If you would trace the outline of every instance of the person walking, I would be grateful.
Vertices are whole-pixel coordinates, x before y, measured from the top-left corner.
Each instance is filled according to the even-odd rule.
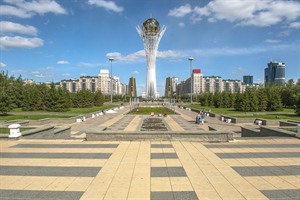
[[[203,112],[201,115],[201,125],[204,125],[204,121],[205,115]]]
[[[199,112],[196,117],[196,124],[200,124],[201,116],[200,112]]]

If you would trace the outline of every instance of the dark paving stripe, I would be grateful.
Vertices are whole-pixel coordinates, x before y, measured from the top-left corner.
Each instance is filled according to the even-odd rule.
[[[178,157],[176,153],[151,153],[151,159],[178,159]]]
[[[0,154],[0,158],[38,158],[57,159],[108,159],[111,155],[111,153],[19,153],[5,152],[1,152]]]
[[[12,199],[25,200],[29,199],[36,200],[42,200],[40,199],[48,200],[52,199],[52,200],[56,199],[57,200],[75,200],[80,199],[84,192],[72,191],[50,191],[32,190],[0,190],[0,199]]]
[[[283,199],[296,200],[296,199],[299,200],[300,198],[300,190],[298,189],[289,189],[285,190],[261,190],[262,193],[268,198],[272,200],[274,199],[279,200]]]
[[[240,167],[231,167],[242,176],[293,176],[300,175],[300,166],[298,165],[294,165],[296,166],[258,166]]]
[[[185,177],[187,176],[185,171],[183,167],[151,167],[151,177]]]
[[[195,192],[193,191],[177,191],[179,192],[171,191],[165,191],[161,192],[151,192],[151,200],[198,200],[198,198]]]
[[[227,159],[248,158],[300,158],[300,152],[261,152],[257,153],[215,153],[219,158],[223,159]]]
[[[101,167],[60,167],[30,166],[0,166],[0,175],[4,175],[23,176],[52,176],[73,177],[94,177],[98,174],[101,169]]]
[[[11,148],[117,148],[118,146],[118,144],[19,144],[15,145],[10,147]]]
[[[244,145],[238,144],[222,144],[220,145],[214,144],[210,145],[204,145],[205,147],[210,148],[300,148],[300,144],[242,144]]]
[[[171,144],[151,144],[151,148],[173,148],[173,145]]]

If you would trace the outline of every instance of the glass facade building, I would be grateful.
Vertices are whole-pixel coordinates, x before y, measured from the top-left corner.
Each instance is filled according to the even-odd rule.
[[[285,82],[285,63],[281,62],[279,62],[275,61],[275,62],[272,61],[268,63],[268,67],[266,68],[265,69],[265,84],[271,83],[280,84],[284,84]]]

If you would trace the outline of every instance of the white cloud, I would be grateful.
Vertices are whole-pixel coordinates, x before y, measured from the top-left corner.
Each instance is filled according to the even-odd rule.
[[[187,57],[191,55],[195,58],[198,57],[205,57],[226,56],[230,56],[249,55],[258,54],[266,52],[271,52],[273,51],[277,52],[289,50],[292,51],[297,51],[299,50],[299,46],[295,44],[285,45],[275,44],[277,45],[265,45],[261,46],[245,47],[238,48],[232,47],[217,48],[199,49],[195,49],[191,51],[182,51],[179,53],[185,57]]]
[[[112,1],[98,0],[88,0],[87,4],[88,3],[90,5],[95,5],[99,7],[101,7],[109,11],[111,11],[119,13],[124,11],[124,8],[120,6],[116,5],[116,3]]]
[[[38,78],[45,78],[54,77],[54,74],[48,73],[42,73],[38,71],[33,71],[28,73],[31,74],[33,77]]]
[[[19,74],[24,73],[24,70],[20,69],[16,69],[11,71],[13,72],[11,73],[21,73]]]
[[[25,18],[29,18],[33,16],[33,13],[30,13],[25,10],[15,7],[7,5],[0,5],[0,11],[1,9],[0,15],[14,16],[16,17]]]
[[[140,73],[137,71],[132,71],[131,73],[132,77],[134,75],[136,75]]]
[[[179,25],[177,26],[181,27],[185,27],[185,24],[182,22],[181,22],[177,24]]]
[[[0,62],[0,68],[2,68],[3,66],[3,68],[7,66],[5,63]]]
[[[202,7],[196,6],[192,11],[180,12],[181,10],[185,10],[183,5],[178,8],[175,8],[169,11],[169,16],[177,17],[181,16],[182,17],[188,14],[192,14],[190,18],[192,22],[196,22],[201,20],[206,17],[209,22],[214,22],[222,20],[234,23],[240,26],[256,26],[263,27],[275,25],[281,23],[288,23],[292,22],[296,20],[300,17],[300,2],[292,0],[291,1],[277,0],[263,0],[259,1],[251,0],[214,0],[209,2],[206,6]]]
[[[56,64],[64,65],[65,64],[69,64],[69,61],[61,60],[56,62],[58,63]]]
[[[37,31],[38,32],[36,28],[32,26],[26,25],[22,25],[20,24],[7,21],[0,21],[0,28],[1,26],[0,32],[3,33],[17,33],[33,35],[37,35]]]
[[[62,74],[62,76],[70,76],[70,74],[69,73],[66,73]]]
[[[158,51],[157,54],[157,58],[173,58],[180,57],[181,55],[179,52],[171,50],[167,50],[169,51]]]
[[[144,50],[139,50],[141,51],[138,51],[134,53],[127,55],[122,55],[122,54],[118,52],[114,52],[108,53],[106,54],[107,58],[113,58],[117,61],[120,62],[124,61],[128,62],[140,60],[145,59],[145,54]]]
[[[43,70],[53,70],[54,68],[50,66],[43,68]]]
[[[108,53],[106,54],[107,58],[113,57],[116,61],[121,62],[131,62],[135,61],[144,60],[145,58],[145,51],[143,50],[141,50],[134,53],[127,55],[122,55],[122,54],[118,52],[114,52]],[[157,58],[170,58],[179,57],[180,55],[178,52],[170,50],[166,51],[158,51],[157,54]]]
[[[289,28],[293,28],[297,29],[300,28],[300,22],[292,22],[291,24],[290,22]]]
[[[18,0],[4,0],[5,4],[6,3],[11,5],[0,5],[1,15],[6,15],[19,17],[24,18],[29,18],[37,14],[44,15],[42,14],[48,13],[63,14],[67,14],[67,11],[54,0],[36,0],[32,1]]]
[[[6,36],[2,36],[4,37],[0,37],[0,49],[4,49],[21,48],[27,48],[29,49],[38,47],[43,45],[43,40],[39,38],[28,38],[17,36],[12,37]]]
[[[269,39],[265,40],[266,43],[274,44],[276,43],[279,43],[279,40]]]
[[[192,11],[190,4],[185,4],[187,5],[180,6],[179,8],[175,8],[169,11],[168,16],[178,17],[182,17],[186,16],[186,15],[191,13]]]
[[[85,62],[81,62],[77,64],[77,66],[82,67],[98,67],[102,65],[98,63],[89,63]]]

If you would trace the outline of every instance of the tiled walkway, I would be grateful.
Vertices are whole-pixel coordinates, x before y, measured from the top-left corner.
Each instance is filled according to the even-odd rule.
[[[208,143],[171,141],[93,142],[74,140],[34,140],[0,141],[1,152],[0,167],[0,199],[119,199],[160,199],[164,200],[173,199],[292,199],[300,199],[300,139],[271,139],[239,140],[229,143]]]

